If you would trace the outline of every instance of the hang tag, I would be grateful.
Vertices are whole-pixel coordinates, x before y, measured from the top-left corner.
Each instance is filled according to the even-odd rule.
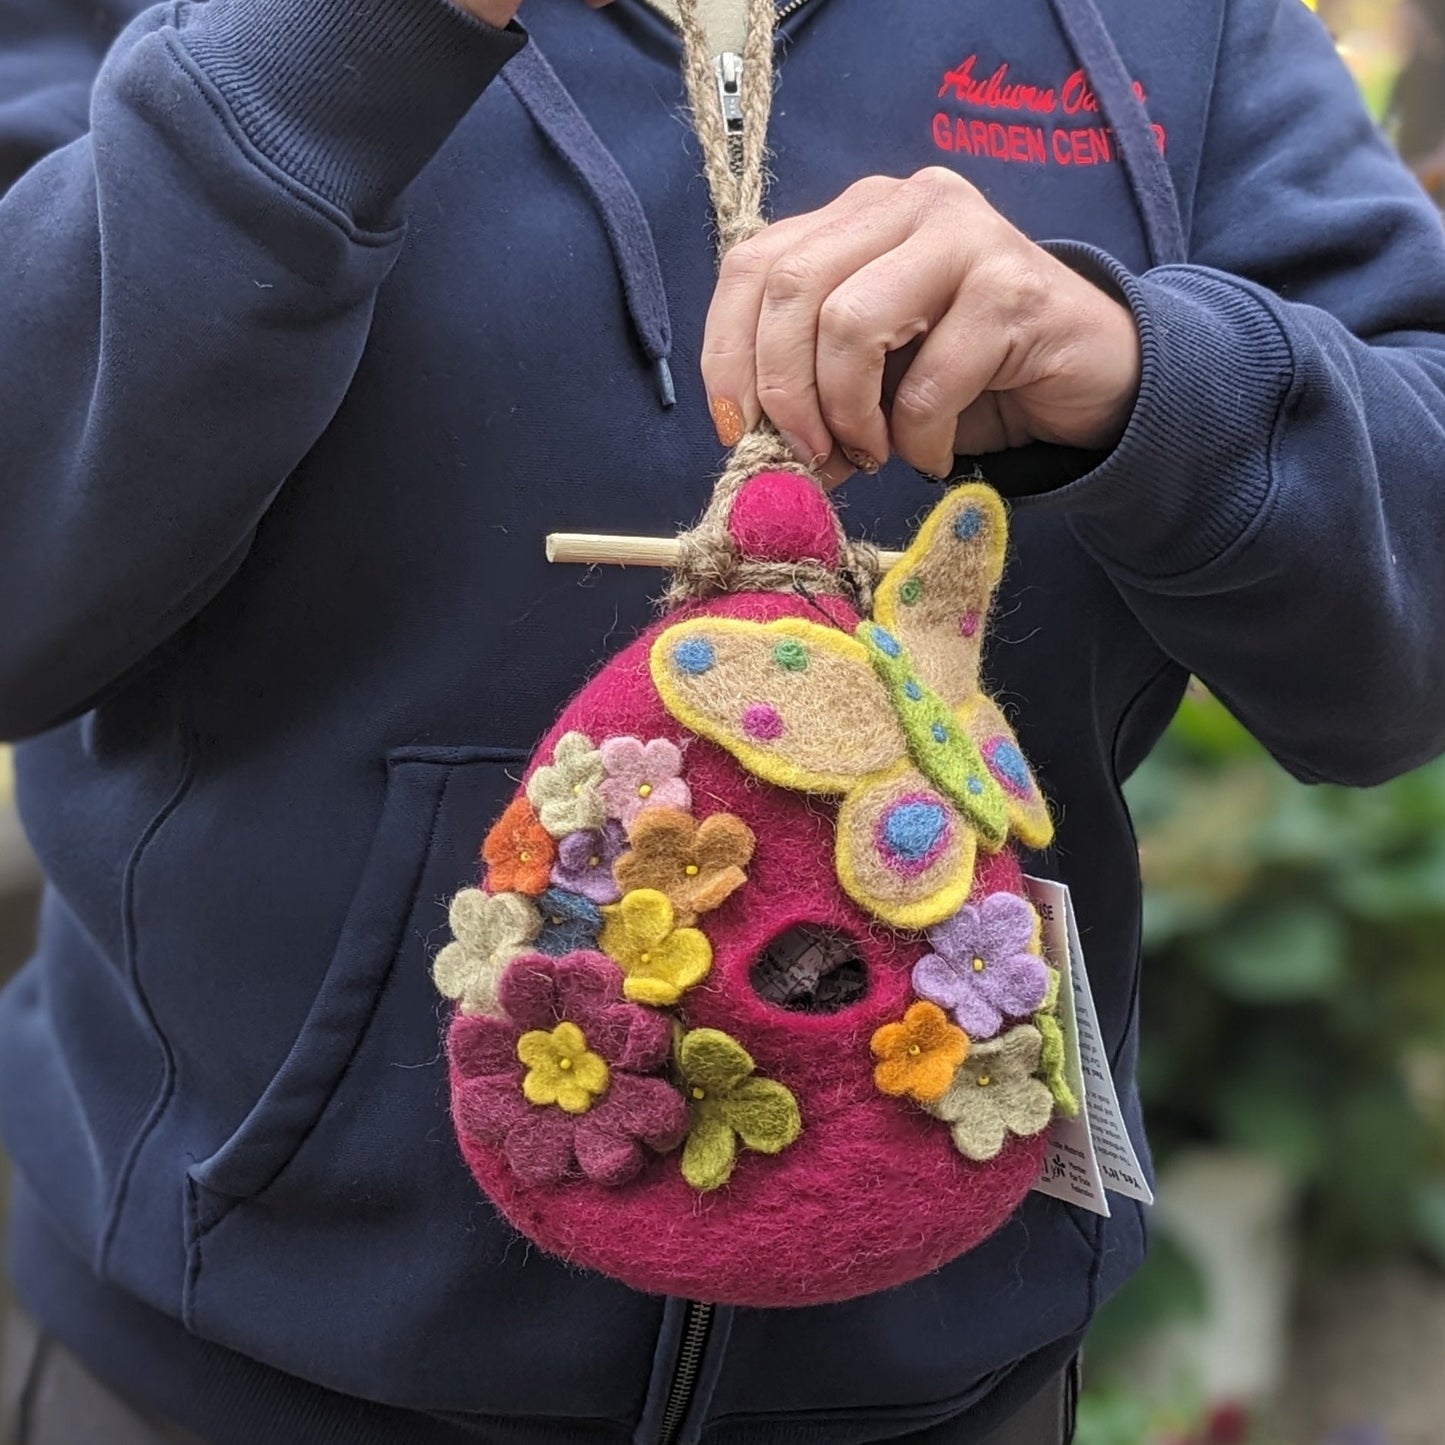
[[[1070,893],[1065,884],[1025,876],[1025,889],[1042,922],[1042,942],[1046,958],[1061,974],[1059,1017],[1066,1043],[1066,1079],[1082,1106],[1076,1118],[1055,1118],[1043,1172],[1034,1189],[1108,1218],[1110,1211],[1106,1190],[1152,1205],[1153,1197],[1124,1123],[1097,1018]]]

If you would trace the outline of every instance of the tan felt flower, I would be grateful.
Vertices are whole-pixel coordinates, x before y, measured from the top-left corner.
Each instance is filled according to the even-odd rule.
[[[1054,1110],[1054,1096],[1047,1084],[1034,1076],[1041,1066],[1044,1041],[1037,1027],[1021,1024],[989,1042],[974,1044],[948,1091],[929,1111],[950,1124],[956,1148],[968,1158],[978,1161],[991,1160],[1001,1151],[1009,1133],[1023,1137],[1035,1136],[1048,1126]]]
[[[602,827],[607,817],[606,804],[600,789],[605,773],[602,754],[583,733],[574,731],[566,734],[556,744],[552,764],[537,768],[528,781],[526,793],[544,828],[556,839],[572,833]]]
[[[542,919],[532,901],[516,893],[488,894],[479,889],[465,889],[451,899],[449,921],[454,940],[441,950],[433,963],[432,976],[439,993],[458,1002],[464,1014],[494,1014],[499,1012],[496,993],[498,981],[508,962],[528,950],[541,931]]]
[[[755,837],[744,821],[730,814],[714,814],[699,822],[686,812],[670,807],[655,807],[639,813],[629,829],[630,851],[622,855],[614,866],[614,876],[624,892],[647,889],[665,894],[672,901],[678,924],[691,924],[698,914],[713,910],[747,881],[744,870],[754,854]]]

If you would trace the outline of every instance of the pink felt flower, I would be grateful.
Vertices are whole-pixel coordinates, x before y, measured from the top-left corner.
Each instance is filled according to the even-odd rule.
[[[610,816],[628,825],[644,808],[667,806],[687,811],[691,804],[690,789],[681,776],[682,756],[680,749],[668,739],[654,739],[644,742],[628,735],[606,739],[599,747],[607,776],[599,787]]]
[[[676,1148],[688,1130],[688,1108],[681,1094],[663,1077],[672,1047],[671,1022],[665,1015],[622,999],[620,970],[604,956],[577,952],[558,959],[529,954],[511,962],[501,980],[497,997],[506,1017],[455,1015],[447,1044],[457,1083],[453,1102],[458,1126],[473,1137],[501,1147],[513,1172],[524,1185],[548,1185],[579,1175],[604,1186],[622,1184],[644,1165],[646,1148],[661,1153]]]
[[[1027,1018],[1043,1005],[1049,988],[1048,968],[1034,950],[1038,920],[1030,904],[1020,896],[995,892],[976,906],[966,905],[955,916],[930,930],[929,938],[936,951],[916,963],[912,977],[915,992],[950,1012],[972,1040],[989,1039],[999,1032],[1006,1018]]]

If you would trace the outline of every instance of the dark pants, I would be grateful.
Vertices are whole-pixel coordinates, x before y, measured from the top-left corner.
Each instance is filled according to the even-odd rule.
[[[41,1333],[23,1312],[12,1308],[6,1323],[0,1397],[0,1445],[206,1445],[198,1437],[122,1397],[98,1380],[62,1345]],[[1073,1416],[1077,1395],[1077,1367],[1059,1376],[1014,1418],[982,1442],[960,1440],[957,1445],[1067,1445],[1073,1434]]]

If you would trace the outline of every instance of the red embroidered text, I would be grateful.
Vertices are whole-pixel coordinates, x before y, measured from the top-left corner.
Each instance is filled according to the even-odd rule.
[[[1039,124],[1011,123],[937,111],[932,120],[932,138],[937,149],[1008,162],[1038,165],[1084,166],[1114,163],[1118,151],[1110,127],[1085,123],[1101,109],[1082,69],[1076,70],[1057,86],[1042,86],[1013,79],[1008,61],[982,75],[976,52],[944,74],[938,93],[974,111],[1078,118],[1075,124],[1051,123]],[[1167,137],[1163,127],[1154,123],[1152,130],[1161,154],[1166,151]],[[1134,81],[1134,93],[1142,103],[1147,97],[1142,83]]]

